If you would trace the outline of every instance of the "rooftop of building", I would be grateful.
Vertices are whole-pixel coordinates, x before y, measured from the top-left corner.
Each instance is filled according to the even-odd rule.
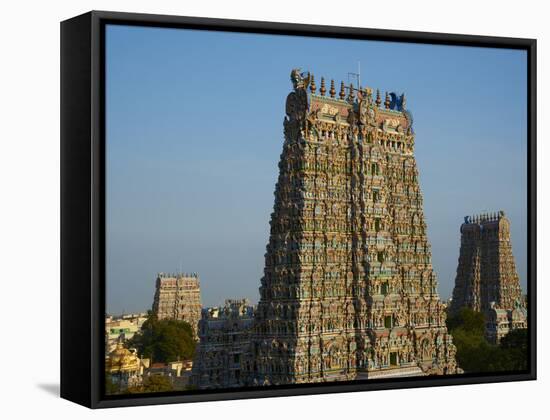
[[[464,221],[463,225],[481,225],[498,222],[501,220],[506,219],[506,216],[504,211],[501,210],[496,212],[486,212],[479,214],[464,217]]]
[[[198,273],[194,272],[188,273],[179,272],[175,273],[167,273],[161,272],[157,274],[157,277],[162,279],[166,278],[173,279],[180,279],[185,278],[194,279],[198,279],[199,277]]]
[[[254,317],[253,316],[255,308],[246,297],[241,299],[226,299],[224,305],[204,308],[202,310],[202,319],[229,319],[237,317],[248,318]]]
[[[329,121],[338,121],[342,123],[352,123],[356,121],[368,122],[376,126],[383,131],[412,134],[413,130],[412,126],[413,122],[412,115],[406,108],[406,94],[386,91],[383,95],[380,90],[365,86],[354,86],[353,83],[346,84],[342,81],[337,93],[334,79],[330,79],[330,89],[322,76],[320,80],[320,86],[318,91],[314,74],[307,72],[303,72],[299,69],[293,69],[290,77],[295,92],[307,92],[308,112],[313,113],[319,118]]]
[[[383,100],[380,89],[376,89],[376,97],[373,88],[366,86],[355,86],[351,83],[347,84],[341,81],[337,92],[334,79],[330,79],[330,88],[327,90],[325,78],[321,76],[319,91],[317,91],[317,86],[314,74],[308,71],[302,73],[300,69],[292,69],[290,78],[295,90],[301,88],[310,92],[311,96],[317,99],[322,99],[339,103],[351,105],[360,100],[366,98],[372,98],[375,105],[380,108],[389,112],[403,112],[406,108],[406,98],[405,93],[399,94],[395,92],[385,91]]]

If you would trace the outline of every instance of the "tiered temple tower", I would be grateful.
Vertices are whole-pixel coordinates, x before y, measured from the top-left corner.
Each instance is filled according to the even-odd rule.
[[[332,80],[328,91],[322,78],[318,95],[314,76],[294,70],[291,74],[294,90],[287,96],[284,126],[285,139],[279,166],[280,174],[276,185],[274,210],[271,216],[271,231],[266,255],[253,340],[253,382],[257,384],[281,384],[429,374],[456,373],[455,348],[445,326],[446,313],[437,293],[437,281],[432,267],[414,151],[414,137],[411,114],[405,109],[405,96],[386,93],[383,105],[379,91],[374,98],[371,88],[356,89],[342,83],[338,96]]]
[[[466,217],[460,229],[461,235],[461,244],[453,297],[450,309],[451,313],[455,313],[465,306],[485,314],[487,319],[487,334],[491,341],[497,342],[504,334],[490,331],[496,329],[496,322],[501,324],[499,329],[507,331],[519,327],[523,328],[527,326],[526,312],[519,279],[512,250],[510,231],[510,222],[502,210],[497,213],[487,214]],[[522,320],[511,321],[514,317]]]
[[[156,288],[153,306],[153,312],[159,320],[166,319],[182,320],[188,322],[192,327],[194,331],[195,337],[198,341],[198,324],[201,318],[201,311],[202,307],[201,302],[199,277],[196,273],[186,274],[171,274],[159,273],[156,282]]]
[[[485,312],[491,308],[493,302],[501,309],[513,308],[517,302],[523,302],[522,293],[513,255],[510,234],[510,223],[503,212],[466,217],[460,229],[461,235],[461,242],[459,259],[451,308],[452,313],[457,311],[465,305],[477,311]]]

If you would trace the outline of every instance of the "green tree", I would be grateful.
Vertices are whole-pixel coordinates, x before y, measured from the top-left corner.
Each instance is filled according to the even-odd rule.
[[[485,327],[484,315],[467,307],[463,307],[457,314],[453,316],[449,316],[447,320],[447,328],[452,331],[457,328],[461,328],[465,331],[471,334],[478,336],[483,336]]]
[[[193,331],[191,326],[185,321],[170,320],[158,320],[150,311],[148,320],[144,323],[140,332],[134,335],[132,339],[127,342],[126,346],[129,348],[136,348],[140,356],[146,358],[150,358],[152,362],[160,362],[165,363],[179,360],[192,359],[195,351],[196,342],[193,337]]]
[[[484,315],[467,307],[463,307],[456,315],[449,316],[447,320],[447,326],[453,337],[453,341],[457,349],[457,361],[460,367],[467,372],[481,372],[485,370],[486,366],[487,356],[489,351],[488,344],[484,337]]]
[[[453,337],[453,341],[457,349],[457,361],[460,367],[466,372],[490,372],[523,370],[527,369],[528,351],[528,343],[526,330],[515,330],[506,335],[498,346],[488,343],[484,335],[485,327],[484,315],[464,306],[456,315],[447,318],[447,326]]]
[[[133,394],[145,393],[160,392],[166,392],[173,391],[173,387],[169,377],[158,375],[153,375],[145,378],[143,384],[138,386],[128,388],[128,393]]]
[[[501,340],[500,347],[503,351],[507,353],[507,359],[506,370],[527,370],[528,366],[529,352],[529,346],[528,329],[518,329],[510,332]]]
[[[490,351],[490,346],[482,335],[479,335],[462,327],[457,327],[451,331],[453,341],[457,349],[457,353],[456,355],[459,366],[467,372],[482,372],[486,370]]]
[[[517,349],[523,352],[527,353],[528,349],[528,329],[517,329],[508,333],[506,336],[502,338],[501,343],[501,347],[504,349]]]

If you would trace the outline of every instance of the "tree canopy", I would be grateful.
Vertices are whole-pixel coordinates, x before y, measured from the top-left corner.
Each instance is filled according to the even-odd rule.
[[[136,348],[140,356],[146,358],[150,358],[152,363],[166,363],[179,360],[193,359],[196,343],[193,337],[193,331],[191,325],[184,321],[172,320],[158,320],[150,311],[148,320],[144,323],[140,332],[136,333],[132,339],[127,342],[127,348]]]
[[[144,379],[143,384],[133,387],[128,388],[127,392],[131,394],[147,393],[156,392],[164,392],[173,391],[174,389],[171,382],[169,377],[158,375],[153,375]]]
[[[449,330],[453,330],[460,328],[468,333],[480,336],[483,336],[485,328],[485,324],[484,315],[480,312],[475,311],[467,307],[462,307],[457,315],[452,316],[448,317],[447,322],[447,326]]]
[[[501,340],[500,345],[501,349],[507,353],[509,358],[508,365],[507,367],[511,370],[527,370],[528,366],[529,352],[529,348],[528,329],[518,329],[510,332]]]
[[[467,373],[493,372],[500,371],[514,371],[527,369],[528,349],[527,330],[514,330],[507,334],[501,341],[500,345],[489,344],[484,335],[485,327],[484,315],[464,306],[457,315],[451,316],[447,319],[447,326],[453,337],[453,341],[457,348],[457,363]]]

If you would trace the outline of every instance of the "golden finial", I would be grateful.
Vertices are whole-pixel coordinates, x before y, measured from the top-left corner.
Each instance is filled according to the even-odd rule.
[[[348,99],[352,101],[353,101],[355,97],[354,92],[354,88],[352,83],[350,83],[349,92],[349,94]]]
[[[343,80],[341,83],[340,94],[339,92],[340,99],[344,100],[345,98],[345,88]]]
[[[379,89],[377,89],[376,104],[377,107],[380,107],[381,103],[381,98]]]
[[[390,97],[388,93],[389,92],[386,92],[384,106],[385,104],[385,108],[388,109],[390,108]]]
[[[316,91],[316,87],[315,83],[314,76],[315,75],[311,74],[310,90],[313,95]]]
[[[325,96],[326,93],[325,80],[323,76],[321,79],[320,95]]]
[[[329,93],[330,93],[331,98],[334,98],[336,94],[334,83],[334,81],[335,80],[331,79],[331,85]]]

